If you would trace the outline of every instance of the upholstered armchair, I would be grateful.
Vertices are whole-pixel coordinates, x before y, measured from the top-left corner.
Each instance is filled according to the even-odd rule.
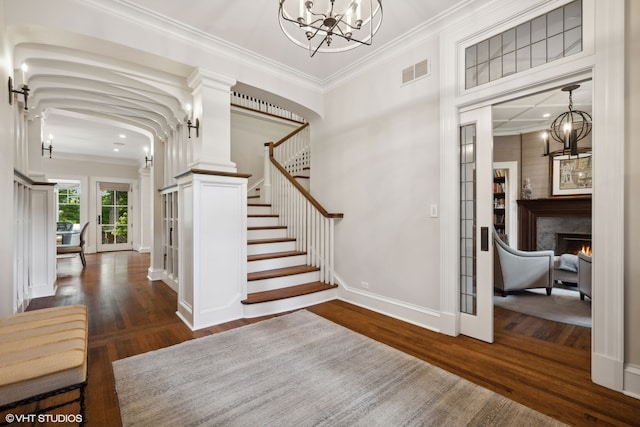
[[[592,256],[579,252],[578,255],[578,288],[580,295],[581,300],[584,300],[585,295],[591,299],[592,297]]]
[[[502,241],[494,230],[494,285],[505,297],[508,292],[533,288],[546,288],[547,295],[551,294],[553,283],[554,252],[552,250],[530,251],[521,251],[512,248]]]
[[[78,245],[57,245],[57,255],[70,254],[79,254],[83,265],[83,268],[86,267],[86,260],[84,252],[85,240],[85,233],[89,223],[87,221],[82,228],[80,234],[80,241]]]

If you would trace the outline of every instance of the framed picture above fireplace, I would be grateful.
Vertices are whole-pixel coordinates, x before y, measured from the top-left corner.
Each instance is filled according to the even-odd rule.
[[[592,194],[592,153],[580,153],[578,157],[569,155],[560,155],[550,156],[551,186],[551,196],[563,196]]]

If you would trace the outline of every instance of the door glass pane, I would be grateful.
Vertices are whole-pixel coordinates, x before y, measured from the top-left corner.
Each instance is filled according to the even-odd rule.
[[[128,239],[128,191],[112,190],[102,190],[101,195],[101,240],[102,244],[106,244],[127,243]]]
[[[460,160],[461,194],[460,209],[461,231],[460,251],[461,255],[460,272],[460,312],[476,315],[476,247],[475,242],[476,214],[475,195],[476,191],[475,170],[475,154],[476,126],[473,124],[460,127]]]

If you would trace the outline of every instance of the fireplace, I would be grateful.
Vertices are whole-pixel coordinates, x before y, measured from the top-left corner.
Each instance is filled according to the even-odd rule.
[[[556,249],[556,233],[589,234],[591,230],[592,200],[590,196],[572,196],[542,199],[518,200],[518,250],[533,251],[541,249],[553,249],[558,253]],[[540,220],[546,221],[551,220],[555,221],[555,217],[561,219],[562,223],[553,227],[544,227],[544,237],[538,230]],[[579,229],[575,226],[581,222]]]
[[[576,254],[586,247],[591,248],[591,234],[562,233],[556,233],[555,255],[561,255],[566,253],[571,254]]]

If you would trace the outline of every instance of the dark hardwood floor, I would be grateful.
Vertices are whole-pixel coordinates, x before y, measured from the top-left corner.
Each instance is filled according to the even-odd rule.
[[[571,425],[640,425],[640,401],[594,384],[590,381],[590,329],[557,323],[495,308],[495,343],[487,344],[464,336],[452,337],[432,332],[341,301],[332,301],[309,308],[314,313],[449,371]],[[244,319],[193,332],[176,317],[177,295],[162,282],[149,282],[146,277],[150,256],[128,251],[87,256],[88,266],[83,270],[79,258],[58,259],[58,287],[56,296],[32,300],[29,310],[69,304],[86,304],[89,309],[89,369],[87,393],[87,422],[89,426],[120,426],[120,416],[111,363],[116,360],[259,321],[263,319]],[[62,414],[75,413],[73,409],[59,409]]]

